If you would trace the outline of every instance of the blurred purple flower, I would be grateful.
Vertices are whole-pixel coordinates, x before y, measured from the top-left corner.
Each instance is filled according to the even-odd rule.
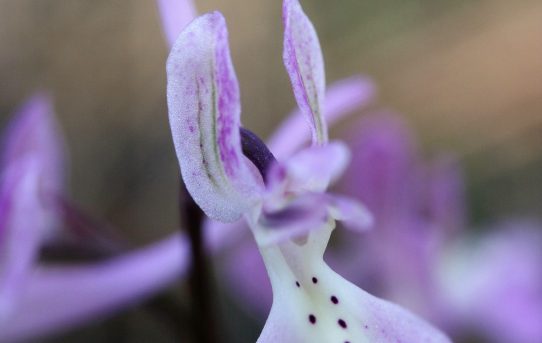
[[[93,263],[71,267],[42,265],[36,261],[40,247],[60,225],[61,216],[71,209],[63,207],[65,174],[66,170],[64,144],[55,121],[50,99],[44,94],[33,97],[17,114],[7,131],[1,162],[3,168],[0,190],[0,341],[5,342],[19,341],[69,328],[90,319],[119,309],[127,304],[142,300],[184,274],[190,262],[186,238],[182,235],[174,234],[151,246],[101,263]],[[182,28],[196,15],[192,0],[167,1],[159,1],[166,37],[171,45]]]
[[[16,114],[12,123],[8,128],[4,145],[0,193],[0,342],[19,341],[71,327],[101,314],[109,313],[127,304],[139,301],[184,274],[189,263],[188,248],[184,237],[173,235],[154,245],[106,262],[69,267],[42,265],[37,259],[41,245],[56,239],[55,233],[61,225],[58,198],[64,194],[64,148],[56,124],[50,99],[44,95],[38,95],[29,100]]]
[[[342,230],[325,257],[332,267],[364,289],[404,306],[444,328],[458,338],[473,331],[493,342],[541,342],[542,271],[539,267],[542,249],[542,234],[539,227],[512,222],[503,227],[492,228],[497,232],[476,236],[463,231],[466,224],[463,177],[458,164],[449,156],[441,156],[429,163],[422,160],[412,133],[400,117],[385,111],[364,118],[346,135],[353,154],[351,167],[347,169],[339,187],[341,191],[361,200],[374,215],[375,229],[363,235],[356,235]],[[251,313],[262,316],[271,306],[271,293],[264,266],[254,243],[243,237],[224,262],[227,271],[224,276],[231,286],[232,292]]]
[[[445,302],[449,307],[448,312],[453,314],[455,329],[462,332],[477,332],[492,342],[505,343],[542,343],[542,269],[539,265],[542,260],[542,227],[539,223],[522,220],[510,220],[495,227],[488,233],[463,237],[448,248],[441,263],[437,279]]]
[[[350,340],[390,341],[394,340],[448,342],[445,336],[422,321],[397,306],[373,297],[350,283],[331,270],[323,261],[323,255],[336,220],[342,220],[345,225],[360,230],[369,223],[370,217],[364,208],[350,198],[325,193],[326,187],[341,174],[348,161],[349,152],[341,142],[328,142],[327,124],[322,113],[325,89],[323,62],[316,32],[296,0],[285,0],[283,4],[283,18],[285,30],[284,60],[299,108],[310,124],[313,145],[296,153],[290,158],[278,163],[264,145],[250,132],[240,127],[240,102],[238,85],[229,52],[227,31],[224,18],[217,12],[202,15],[190,23],[175,42],[167,62],[169,115],[173,138],[185,185],[195,201],[209,217],[222,222],[234,222],[243,216],[251,229],[266,265],[273,289],[273,305],[258,342],[284,342]]]
[[[36,95],[17,111],[15,118],[9,127],[5,136],[2,158],[2,165],[0,205],[0,323],[3,317],[8,316],[25,281],[42,243],[53,235],[57,222],[51,195],[62,190],[64,185],[64,158],[62,141],[56,131],[50,99],[45,95]]]
[[[361,237],[344,239],[340,252],[346,252],[362,263],[343,271],[358,284],[385,298],[398,303],[447,329],[455,337],[474,331],[493,342],[541,342],[542,304],[542,270],[537,266],[542,256],[542,234],[540,229],[522,227],[516,223],[503,227],[494,227],[490,233],[476,235],[466,232],[464,188],[462,174],[456,162],[451,157],[441,157],[430,163],[421,160],[411,133],[398,116],[382,114],[362,119],[359,128],[352,132],[353,162],[340,189],[364,201],[375,216],[376,229]],[[341,266],[341,256],[329,255],[331,262]]]

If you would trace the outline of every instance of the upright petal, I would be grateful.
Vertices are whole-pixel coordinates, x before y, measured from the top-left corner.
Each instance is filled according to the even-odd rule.
[[[196,17],[197,13],[193,0],[157,0],[158,7],[162,22],[164,34],[170,47],[172,47],[182,30]]]
[[[296,100],[300,109],[308,118],[312,133],[313,143],[322,144],[328,140],[327,126],[322,111],[322,103],[325,93],[325,78],[323,57],[316,32],[312,24],[301,8],[298,0],[284,0],[283,5],[284,43],[283,61],[290,78]]]
[[[14,161],[28,154],[33,154],[38,160],[40,164],[40,183],[49,191],[60,192],[64,189],[66,164],[65,157],[65,150],[63,138],[59,131],[55,118],[50,98],[45,94],[41,93],[35,95],[29,100],[16,112],[13,120],[8,127],[4,143],[4,149],[2,155],[2,165],[5,169]]]
[[[222,221],[232,221],[238,219],[257,198],[262,181],[256,179],[250,164],[242,154],[240,138],[240,104],[238,84],[230,56],[228,44],[228,35],[224,18],[218,11],[198,17],[182,32],[174,46],[168,60],[167,67],[168,81],[167,90],[170,124],[183,178],[188,190],[196,202],[209,217]]]

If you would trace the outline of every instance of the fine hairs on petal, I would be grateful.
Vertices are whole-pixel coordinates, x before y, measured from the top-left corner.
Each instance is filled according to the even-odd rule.
[[[283,0],[284,47],[283,58],[285,67],[289,75],[296,100],[301,111],[307,116],[311,129],[314,144],[325,144],[328,138],[327,125],[322,112],[322,104],[325,94],[325,82],[324,63],[319,41],[313,25],[303,11],[298,0]]]
[[[216,220],[229,222],[238,219],[258,198],[262,185],[261,180],[256,180],[242,152],[240,136],[240,112],[239,87],[230,56],[228,44],[228,35],[224,18],[218,11],[199,16],[181,34],[173,47],[167,63],[167,74],[168,78],[167,93],[170,123],[174,142],[184,182],[192,197],[208,216]]]

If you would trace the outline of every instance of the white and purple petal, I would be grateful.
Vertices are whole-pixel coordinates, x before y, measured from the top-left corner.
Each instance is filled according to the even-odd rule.
[[[285,343],[306,342],[418,342],[450,343],[445,335],[424,321],[398,306],[376,298],[357,287],[340,276],[328,267],[322,259],[322,255],[327,245],[333,226],[331,222],[322,224],[318,230],[313,230],[303,242],[285,241],[277,245],[260,248],[271,281],[273,292],[273,302],[271,311],[258,341],[260,343],[281,342]]]
[[[286,202],[280,209],[274,208],[274,203],[272,209],[268,210],[264,207],[255,222],[258,229],[253,231],[256,240],[259,246],[265,246],[274,245],[284,241],[299,238],[305,236],[310,232],[319,228],[324,224],[330,221],[327,200],[325,195],[320,193],[306,193],[295,197],[290,201]]]
[[[296,100],[300,109],[306,116],[310,125],[314,144],[325,144],[328,138],[327,125],[322,110],[322,104],[325,93],[325,77],[323,57],[316,31],[297,0],[284,0],[283,5],[284,45],[283,60],[291,82]]]
[[[291,157],[284,163],[287,176],[294,188],[298,188],[307,191],[323,191],[343,173],[347,166],[350,160],[350,152],[347,146],[343,142],[335,141],[322,146],[313,146],[300,151]]]
[[[182,32],[172,49],[167,65],[168,84],[167,93],[170,123],[174,142],[184,181],[188,190],[196,202],[209,217],[222,221],[235,221],[251,206],[257,201],[262,183],[255,176],[251,166],[242,153],[240,139],[240,104],[238,84],[229,52],[227,28],[223,17],[218,11],[199,16]]]
[[[374,220],[372,215],[366,207],[361,204],[358,200],[345,196],[332,194],[328,194],[327,199],[331,215],[334,219],[342,222],[345,227],[355,231],[363,232],[371,228]]]

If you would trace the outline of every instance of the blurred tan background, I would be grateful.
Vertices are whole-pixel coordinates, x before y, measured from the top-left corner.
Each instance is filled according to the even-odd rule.
[[[542,205],[542,2],[534,0],[515,1],[503,0],[306,0],[302,3],[318,30],[325,55],[328,83],[359,72],[371,76],[380,90],[379,105],[402,113],[416,130],[428,155],[441,151],[454,151],[467,168],[470,207],[474,223],[486,222],[510,215],[540,215]],[[177,225],[177,205],[178,169],[170,138],[165,101],[165,61],[168,51],[162,37],[158,14],[153,0],[0,0],[0,103],[1,123],[6,123],[12,110],[36,89],[49,90],[54,96],[56,108],[69,145],[71,160],[71,189],[74,199],[93,213],[107,218],[135,243],[147,242],[174,230]],[[231,50],[241,85],[244,124],[265,138],[293,106],[294,101],[282,63],[282,25],[280,19],[280,0],[196,0],[200,12],[218,9],[226,15],[230,31]]]

